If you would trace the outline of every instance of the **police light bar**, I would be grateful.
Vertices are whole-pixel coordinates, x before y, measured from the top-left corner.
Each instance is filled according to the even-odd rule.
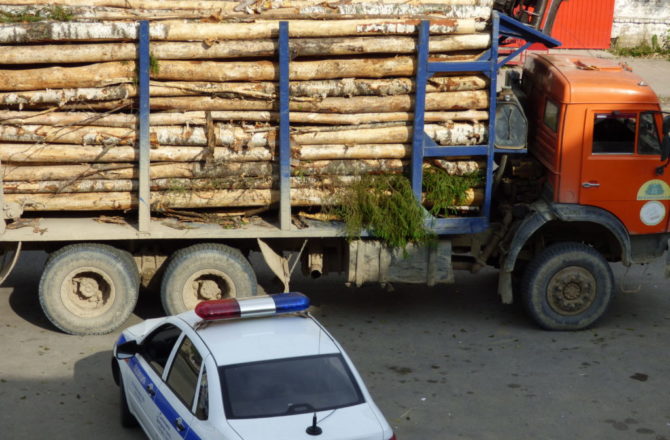
[[[306,310],[309,306],[309,298],[302,294],[297,292],[289,292],[263,296],[259,296],[244,298],[230,298],[219,300],[215,300],[205,301],[198,304],[195,309],[195,313],[201,318],[208,321],[215,320],[267,316],[301,311]]]

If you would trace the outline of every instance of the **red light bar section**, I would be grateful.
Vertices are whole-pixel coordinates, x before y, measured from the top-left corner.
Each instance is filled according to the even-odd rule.
[[[241,298],[230,298],[219,300],[205,301],[198,304],[195,309],[195,313],[204,320],[218,320],[236,318],[256,317],[273,315],[297,312],[305,310],[309,307],[309,298],[302,294],[297,292],[287,292],[270,295]]]
[[[237,300],[233,298],[228,299],[214,300],[200,302],[195,309],[195,313],[201,318],[205,320],[213,320],[235,318],[241,316],[240,306]]]

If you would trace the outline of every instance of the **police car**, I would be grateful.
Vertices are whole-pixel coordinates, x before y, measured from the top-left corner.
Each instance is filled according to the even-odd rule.
[[[113,375],[121,393],[121,421],[124,426],[140,425],[151,439],[297,440],[304,439],[320,439],[395,440],[395,435],[370,396],[352,362],[331,335],[305,311],[309,305],[309,298],[299,293],[285,293],[267,296],[201,302],[194,310],[174,316],[148,320],[125,330],[115,345],[112,363]]]

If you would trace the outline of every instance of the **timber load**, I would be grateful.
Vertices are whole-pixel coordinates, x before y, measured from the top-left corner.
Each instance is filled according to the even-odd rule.
[[[129,211],[137,208],[139,143],[138,20],[150,20],[150,182],[152,211],[204,208],[218,210],[274,206],[278,202],[279,98],[278,30],[280,21],[288,21],[291,171],[291,205],[319,207],[333,202],[335,193],[368,175],[407,173],[412,139],[418,26],[421,20],[430,20],[430,58],[444,62],[473,61],[490,47],[491,0],[380,0],[319,1],[309,0],[183,0],[0,0],[0,41],[2,56],[0,71],[0,159],[5,201],[19,203],[25,211]],[[489,84],[485,76],[461,73],[436,75],[428,82],[425,106],[425,133],[442,147],[480,145],[487,143]],[[479,159],[463,157],[448,160],[432,159],[423,164],[454,176],[470,176],[483,171],[485,164]],[[481,190],[474,186],[455,204],[473,207],[481,202]]]

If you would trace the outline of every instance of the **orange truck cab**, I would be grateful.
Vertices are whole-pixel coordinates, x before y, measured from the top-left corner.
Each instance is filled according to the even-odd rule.
[[[541,195],[524,204],[528,213],[517,216],[500,265],[499,291],[504,302],[512,302],[513,274],[521,278],[521,289],[531,313],[542,326],[556,329],[583,328],[586,315],[598,308],[602,313],[608,299],[598,306],[598,296],[613,288],[611,271],[604,262],[621,262],[626,265],[651,262],[668,251],[670,234],[670,169],[667,156],[670,151],[669,118],[664,121],[658,98],[652,89],[628,67],[609,60],[570,55],[530,54],[525,64],[518,94],[528,120],[528,160],[539,170]],[[670,257],[666,257],[666,276],[670,276]]]
[[[530,56],[524,72],[524,87],[529,97],[529,115],[531,131],[529,150],[547,169],[547,184],[552,202],[598,207],[614,215],[632,235],[669,232],[670,192],[670,173],[661,159],[662,120],[659,102],[653,90],[626,66],[609,60],[558,55]]]

